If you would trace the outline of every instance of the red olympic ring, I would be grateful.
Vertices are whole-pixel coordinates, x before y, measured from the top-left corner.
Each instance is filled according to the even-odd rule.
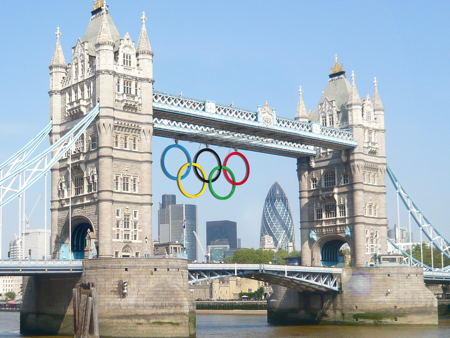
[[[226,157],[223,163],[223,166],[226,167],[228,162],[229,158],[235,155],[241,157],[243,160],[245,164],[246,168],[246,174],[243,180],[239,182],[234,182],[230,177],[226,169],[223,169],[225,177],[228,182],[233,185],[241,185],[245,183],[248,179],[250,174],[250,166],[249,162],[245,156],[242,153],[238,152],[233,152],[226,156]]]

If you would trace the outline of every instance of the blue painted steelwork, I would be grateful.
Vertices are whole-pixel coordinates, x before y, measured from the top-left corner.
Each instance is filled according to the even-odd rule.
[[[309,267],[289,265],[255,264],[189,264],[189,283],[193,284],[204,281],[235,276],[250,278],[288,287],[296,289],[300,291],[323,292],[330,292],[334,293],[339,291],[339,285],[342,269],[337,268]]]
[[[434,247],[441,253],[445,256],[450,259],[450,244],[439,232],[424,215],[411,198],[406,192],[394,174],[391,168],[387,167],[387,172],[389,177],[397,191],[402,201],[410,213],[419,228],[431,242]]]
[[[47,126],[44,127],[37,135],[18,151],[15,153],[8,159],[1,164],[0,165],[0,171],[17,161],[22,161],[29,157],[42,142],[49,134],[52,129],[52,122],[50,121]]]
[[[289,140],[312,145],[338,149],[346,149],[355,147],[357,145],[353,138],[351,131],[347,130],[323,127],[315,123],[309,123],[279,118],[273,113],[270,123],[264,124],[259,117],[260,112],[253,112],[246,110],[228,106],[219,105],[209,101],[202,101],[154,91],[153,102],[154,117],[162,119],[167,119],[175,121],[192,123],[217,128],[219,127],[228,131],[238,131],[242,133],[267,137],[271,135],[276,137],[277,140]]]
[[[388,238],[388,243],[394,247],[399,253],[408,259],[411,260],[413,266],[418,266],[423,268],[425,272],[426,271],[433,271],[433,269],[429,266],[419,260],[418,260],[412,256],[407,252],[403,250],[398,246],[397,246],[395,242]]]
[[[24,183],[14,190],[14,192],[5,199],[0,202],[0,207],[9,203],[19,196],[30,187],[50,170],[56,162],[58,162],[64,155],[66,153],[71,150],[73,146],[97,116],[99,112],[99,107],[98,105],[82,119],[67,133],[48,148],[30,160],[25,161],[0,180],[0,186],[2,186],[9,181],[14,181],[18,175],[25,174],[29,175],[24,181]],[[44,162],[48,155],[52,155],[51,159],[42,166],[42,162]]]

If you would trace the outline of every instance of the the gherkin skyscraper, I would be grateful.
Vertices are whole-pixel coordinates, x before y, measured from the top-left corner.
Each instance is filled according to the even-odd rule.
[[[264,205],[261,223],[261,237],[268,235],[272,237],[276,249],[281,249],[288,250],[288,243],[294,243],[294,228],[292,216],[286,195],[277,181],[271,187],[266,197]]]

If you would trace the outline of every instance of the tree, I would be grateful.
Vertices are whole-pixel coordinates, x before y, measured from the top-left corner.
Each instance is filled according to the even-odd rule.
[[[423,255],[423,263],[431,267],[432,265],[431,252],[431,248],[429,243],[423,242],[422,247],[422,255],[421,254],[421,245],[417,244],[412,247],[412,256],[417,260],[421,261],[421,257]],[[435,268],[442,268],[442,261],[444,267],[450,265],[450,259],[445,256],[441,257],[441,252],[434,247],[433,248],[433,264]],[[404,250],[408,253],[410,253],[408,248],[408,250]]]
[[[13,300],[15,299],[16,295],[14,291],[8,291],[10,292],[6,292],[5,295],[8,299]]]
[[[270,263],[285,264],[286,257],[293,256],[298,256],[300,252],[295,251],[289,254],[284,250],[280,250],[276,252],[270,250],[252,249],[243,249],[239,250],[236,250],[232,256],[225,259],[226,263],[254,264],[266,264]]]

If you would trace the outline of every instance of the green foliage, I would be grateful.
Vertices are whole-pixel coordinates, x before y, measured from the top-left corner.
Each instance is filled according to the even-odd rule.
[[[14,291],[8,291],[10,292],[6,292],[5,295],[8,299],[13,300],[15,299],[16,295]]]
[[[276,264],[285,264],[285,258],[292,256],[299,256],[299,251],[293,251],[290,255],[284,250],[280,250],[276,252],[268,250],[254,249],[242,249],[234,252],[233,256],[225,258],[225,262],[229,263],[252,264],[267,264],[271,263]]]
[[[423,250],[423,261],[427,266],[432,266],[431,253],[431,249],[429,244],[424,242],[422,246]],[[433,252],[434,268],[441,268],[442,264],[442,260],[441,253],[433,246]],[[420,244],[415,244],[412,249],[412,256],[417,260],[421,261],[421,248]],[[443,267],[450,265],[450,259],[443,255]],[[408,248],[408,250],[404,250],[408,253],[410,253]]]
[[[264,293],[264,289],[265,288],[261,287],[254,292],[241,292],[239,293],[239,297],[242,299],[243,296],[247,296],[249,300],[261,300],[263,297]]]

